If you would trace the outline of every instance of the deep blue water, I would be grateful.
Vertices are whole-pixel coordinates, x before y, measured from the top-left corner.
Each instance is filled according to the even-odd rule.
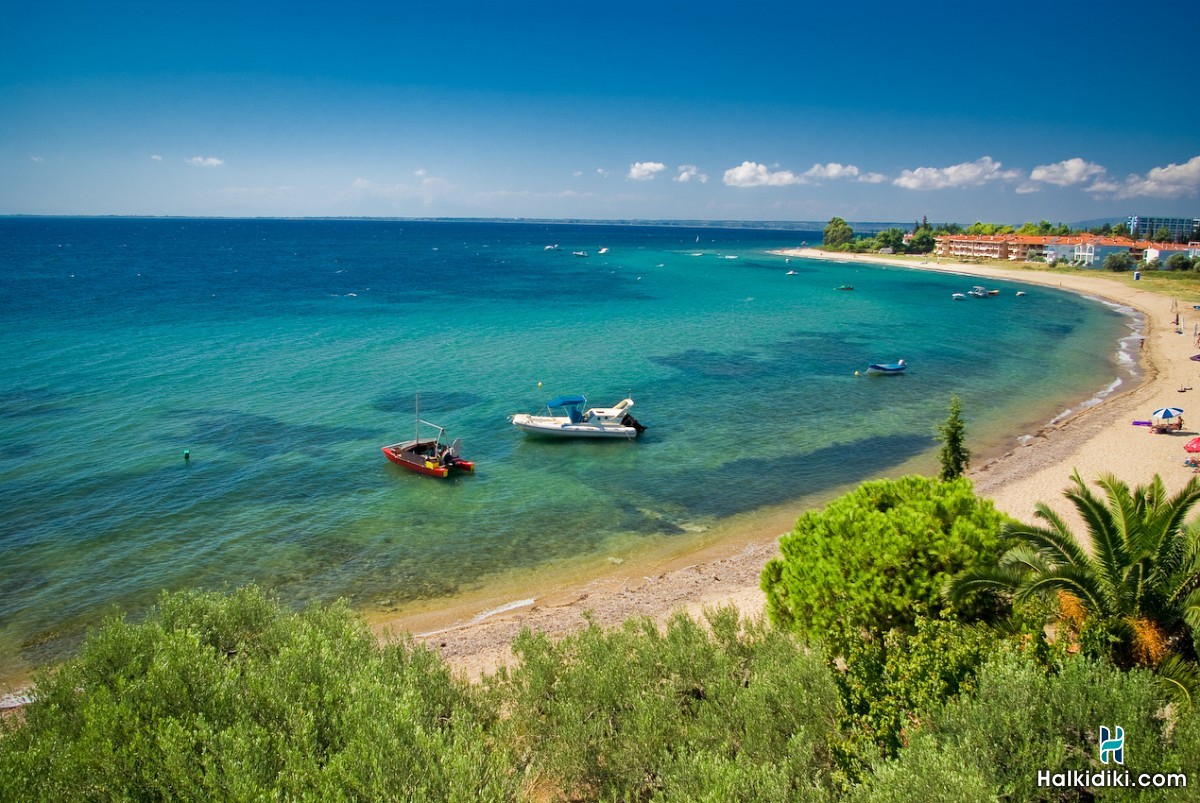
[[[769,250],[820,241],[820,233],[594,225],[454,222],[0,218],[0,678],[22,672],[30,662],[56,657],[106,612],[142,610],[162,588],[235,586],[254,580],[296,603],[346,596],[361,605],[436,597],[484,583],[498,572],[621,552],[710,530],[732,516],[810,499],[924,457],[935,466],[933,434],[954,392],[962,396],[969,434],[983,444],[1008,443],[1129,375],[1117,352],[1132,320],[1106,305],[1047,289],[1000,284],[997,298],[951,302],[976,280],[927,272],[782,258]],[[515,432],[505,418],[564,393],[584,393],[598,406],[632,395],[647,433],[638,443],[545,442]],[[418,392],[423,417],[444,425],[478,464],[478,474],[442,482],[404,472],[386,462],[378,447],[409,436]],[[912,367],[901,377],[855,377],[869,363],[902,358]]]

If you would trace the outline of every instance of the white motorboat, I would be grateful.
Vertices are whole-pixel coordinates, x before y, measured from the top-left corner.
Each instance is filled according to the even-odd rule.
[[[646,429],[627,412],[635,404],[631,398],[626,398],[610,408],[587,407],[587,399],[583,395],[557,397],[547,402],[545,414],[528,414],[522,413],[511,415],[509,420],[515,426],[527,433],[555,437],[584,438],[635,438]],[[565,414],[554,414],[560,410]]]

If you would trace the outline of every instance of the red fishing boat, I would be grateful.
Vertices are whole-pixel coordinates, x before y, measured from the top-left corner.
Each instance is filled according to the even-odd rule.
[[[474,462],[463,459],[460,454],[461,439],[457,438],[448,445],[442,445],[441,439],[444,434],[444,427],[419,419],[419,399],[414,439],[404,441],[382,447],[382,451],[389,461],[415,472],[446,479],[452,472],[474,472]],[[433,437],[421,437],[419,427],[423,424],[438,431]]]

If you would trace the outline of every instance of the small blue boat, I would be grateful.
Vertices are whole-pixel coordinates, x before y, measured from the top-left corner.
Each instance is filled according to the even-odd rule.
[[[891,375],[903,373],[907,367],[905,360],[901,359],[895,363],[876,363],[869,365],[867,372],[871,374],[887,374]]]

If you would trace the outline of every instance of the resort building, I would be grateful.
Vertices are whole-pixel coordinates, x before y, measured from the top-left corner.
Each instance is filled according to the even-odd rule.
[[[1200,218],[1176,218],[1132,215],[1128,219],[1131,237],[1136,238],[1148,239],[1164,228],[1169,233],[1171,241],[1178,243],[1200,240]]]
[[[1135,240],[1121,237],[1105,237],[1089,234],[1061,236],[1019,235],[946,235],[936,238],[935,256],[969,261],[985,259],[1018,262],[1065,262],[1087,267],[1100,267],[1109,255],[1115,253],[1125,253],[1135,262],[1150,263],[1157,259],[1163,262],[1173,253],[1184,253],[1193,258],[1200,254],[1200,241],[1182,245]]]

